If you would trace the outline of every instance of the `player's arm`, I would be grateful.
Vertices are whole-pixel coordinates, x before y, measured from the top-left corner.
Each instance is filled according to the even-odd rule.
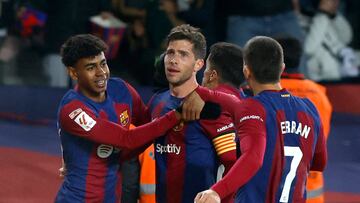
[[[321,127],[319,131],[319,135],[315,148],[314,156],[313,157],[313,161],[310,170],[317,171],[323,171],[325,168],[327,161],[327,152],[326,143],[326,139],[324,135],[322,127]]]
[[[236,152],[236,145],[235,138],[236,134],[233,122],[231,118],[227,112],[223,112],[219,118],[215,120],[200,120],[200,124],[205,131],[209,138],[212,142],[221,163],[225,168],[225,175],[232,166],[236,161],[237,157]]]
[[[130,130],[110,121],[97,117],[92,110],[79,101],[75,100],[65,105],[60,112],[60,126],[62,130],[95,142],[99,143],[112,145],[121,148],[133,149],[144,145],[152,140],[165,134],[165,132],[175,126],[180,121],[180,116],[176,115],[175,111],[171,111],[163,116],[154,121]]]
[[[262,105],[258,102],[252,99],[248,99],[243,103],[241,108],[238,108],[235,126],[238,128],[237,130],[240,142],[241,156],[232,167],[228,173],[223,179],[211,187],[222,199],[235,191],[240,187],[247,183],[256,173],[260,169],[262,165],[266,147],[266,124],[265,111]]]
[[[201,87],[199,87],[195,89],[194,94],[200,96],[202,100],[209,102],[220,104],[222,111],[230,112],[233,117],[235,117],[234,107],[239,106],[241,102],[236,96],[228,94],[218,91],[214,91],[207,88]]]

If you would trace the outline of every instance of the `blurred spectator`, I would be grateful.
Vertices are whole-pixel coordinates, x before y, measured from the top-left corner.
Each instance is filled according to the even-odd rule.
[[[270,36],[287,35],[297,38],[299,41],[303,42],[304,38],[303,32],[300,26],[294,10],[293,0],[227,0],[223,2],[225,5],[225,11],[228,15],[227,26],[227,41],[242,46],[251,38],[258,35]]]
[[[202,31],[206,38],[208,46],[216,42],[215,36],[214,19],[215,4],[215,0],[179,0],[175,1],[171,0],[162,0],[160,9],[165,12],[172,23],[173,26],[175,26],[186,23],[196,27],[199,27]]]
[[[61,44],[69,37],[76,34],[86,33],[90,33],[90,26],[89,19],[90,17],[101,13],[105,17],[110,15],[111,5],[110,0],[48,0],[50,1],[42,0],[47,2],[45,10],[48,15],[48,19],[46,25],[45,40],[46,50],[45,48],[46,55],[43,62],[45,70],[50,80],[50,85],[58,87],[67,87],[69,83],[69,79],[66,73],[66,69],[61,62],[59,52]]]
[[[5,1],[1,2],[2,14],[0,21],[2,33],[0,52],[0,60],[1,82],[5,84],[37,84],[46,82],[43,72],[41,61],[41,47],[43,44],[42,36],[43,32],[42,28],[46,19],[46,14],[37,9],[42,3],[38,2],[33,4],[29,1],[16,0],[14,1]],[[37,15],[39,13],[41,17]],[[38,74],[34,74],[35,71]]]
[[[308,32],[304,45],[304,49],[307,59],[307,76],[311,79],[316,81],[323,80],[338,80],[342,77],[357,76],[358,72],[355,55],[352,49],[348,46],[352,38],[352,30],[348,22],[341,13],[338,12],[339,0],[321,0],[319,4],[318,10],[315,15],[311,20],[307,28]]]
[[[121,43],[119,51],[118,58],[114,60],[112,65],[116,67],[113,72],[124,77],[128,77],[127,79],[133,82],[139,83],[141,85],[151,85],[152,81],[148,76],[153,74],[153,65],[156,54],[154,52],[149,46],[146,28],[145,26],[146,16],[146,7],[149,0],[137,0],[133,1],[129,0],[113,0],[113,6],[115,15],[128,24],[126,32],[123,40]]]
[[[360,7],[360,1],[358,0],[345,0],[346,5],[345,6],[345,15],[347,18],[352,27],[354,35],[351,45],[351,47],[357,50],[360,50],[360,11],[359,13]]]
[[[149,39],[154,47],[161,48],[163,41],[167,35],[171,28],[183,24],[190,24],[193,26],[199,27],[202,31],[207,39],[208,43],[215,43],[214,18],[215,0],[156,0],[151,2],[147,8],[147,28],[149,35]]]
[[[112,0],[112,5],[115,12],[115,13],[119,15],[119,18],[126,22],[132,22],[134,18],[135,19],[138,18],[143,18],[144,20],[146,13],[146,4],[148,0]]]

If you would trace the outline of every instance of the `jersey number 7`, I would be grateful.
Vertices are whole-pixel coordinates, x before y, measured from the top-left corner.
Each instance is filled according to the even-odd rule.
[[[302,158],[303,154],[300,148],[298,147],[296,147],[284,146],[284,150],[285,156],[289,156],[293,157],[292,161],[291,162],[290,170],[286,177],[284,185],[281,196],[279,201],[283,203],[288,202],[291,185],[296,175],[296,172]]]

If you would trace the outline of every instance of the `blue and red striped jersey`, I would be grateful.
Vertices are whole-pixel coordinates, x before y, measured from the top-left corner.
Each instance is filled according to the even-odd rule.
[[[90,137],[96,134],[113,134],[117,130],[114,126],[119,125],[127,129],[132,122],[141,123],[145,114],[140,111],[145,111],[145,106],[136,92],[130,85],[120,79],[109,79],[107,84],[106,101],[99,103],[94,102],[75,90],[69,90],[63,98],[60,104],[58,116],[58,128],[60,136],[64,160],[66,165],[67,172],[64,181],[56,198],[56,202],[119,202],[121,194],[121,175],[119,170],[121,150],[118,148],[108,144],[100,144],[90,139]],[[118,138],[114,135],[114,141]]]
[[[158,138],[154,143],[156,163],[156,202],[161,203],[182,203],[193,202],[197,193],[208,188],[216,182],[218,168],[221,163],[228,170],[236,160],[235,128],[231,116],[228,112],[223,111],[220,117],[215,120],[204,120],[181,123],[168,131],[165,136]],[[148,106],[150,108],[152,120],[179,106],[183,99],[172,96],[169,90],[156,94],[151,100]],[[199,87],[196,89],[203,89],[203,87]]]
[[[280,91],[264,91],[252,98],[246,99],[236,110],[236,124],[240,139],[240,149],[242,154],[226,176],[222,180],[212,187],[222,197],[228,193],[238,189],[236,198],[236,202],[305,202],[306,198],[306,178],[310,169],[315,170],[323,170],[326,163],[326,146],[321,124],[317,110],[314,106],[308,99],[304,99],[293,96],[284,89]]]

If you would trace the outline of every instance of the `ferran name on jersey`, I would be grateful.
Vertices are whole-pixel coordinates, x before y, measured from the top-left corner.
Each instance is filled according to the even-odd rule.
[[[306,139],[307,139],[308,136],[310,132],[311,129],[312,128],[299,122],[293,121],[282,121],[281,123],[280,121],[280,126],[282,134],[285,134],[290,133],[300,135]]]
[[[120,118],[120,122],[122,126],[126,126],[129,122],[129,115],[127,110],[126,110],[122,112],[119,117]]]

